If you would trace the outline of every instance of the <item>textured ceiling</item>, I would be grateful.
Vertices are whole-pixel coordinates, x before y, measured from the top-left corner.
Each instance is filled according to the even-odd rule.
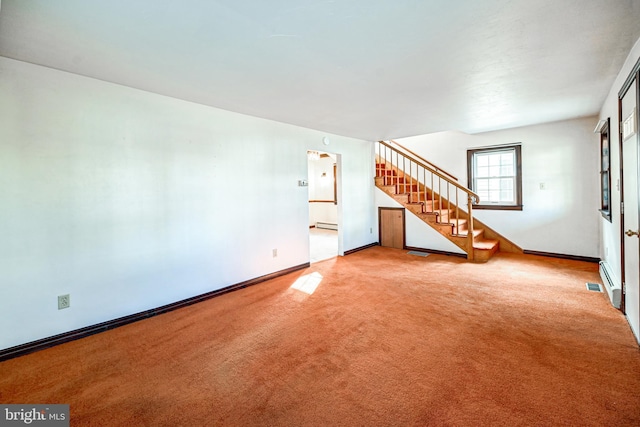
[[[634,42],[640,37],[640,0],[386,0],[172,0],[2,0],[0,15],[0,55],[190,101],[342,135],[371,140],[403,137],[445,130],[459,130],[472,133],[597,114],[606,95]]]

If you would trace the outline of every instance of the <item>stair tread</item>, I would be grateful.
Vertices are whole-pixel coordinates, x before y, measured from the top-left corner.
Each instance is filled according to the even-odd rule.
[[[498,240],[486,239],[485,240],[481,240],[473,243],[473,245],[474,249],[485,250],[491,250],[495,248],[495,246],[499,244]]]

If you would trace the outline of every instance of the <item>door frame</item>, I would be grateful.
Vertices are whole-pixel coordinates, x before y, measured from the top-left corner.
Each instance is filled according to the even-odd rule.
[[[333,170],[332,175],[334,180],[333,185],[333,200],[322,200],[316,202],[330,202],[336,205],[337,211],[337,220],[336,218],[338,241],[338,251],[337,256],[344,256],[344,232],[342,224],[343,224],[343,205],[342,200],[343,196],[342,185],[342,154],[334,151],[330,151],[326,149],[321,149],[307,148],[304,150],[307,168],[307,195],[308,207],[309,205],[309,194],[310,190],[308,186],[309,168],[310,159],[308,153],[311,151],[315,151],[321,154],[331,155],[335,155],[336,159],[332,169]],[[308,208],[307,224],[309,221],[310,213]],[[307,235],[307,239],[310,243],[310,231]],[[312,249],[309,245],[309,251]]]
[[[621,124],[624,119],[622,116],[622,100],[635,80],[636,84],[636,120],[638,120],[638,109],[640,109],[640,57],[622,86],[618,94],[618,128],[619,150],[620,173],[619,177],[620,181],[620,249],[620,253],[622,292],[620,310],[626,315],[626,286],[625,249],[624,196],[624,183],[623,130]],[[636,136],[636,144],[638,144],[638,153],[640,153],[640,138],[637,131]],[[634,208],[638,209],[640,218],[640,203]],[[638,165],[640,168],[640,158]]]
[[[406,219],[405,208],[391,207],[378,207],[378,244],[381,245],[382,243],[381,239],[382,233],[382,210],[398,210],[402,211],[402,229],[403,249],[407,249],[406,240]]]

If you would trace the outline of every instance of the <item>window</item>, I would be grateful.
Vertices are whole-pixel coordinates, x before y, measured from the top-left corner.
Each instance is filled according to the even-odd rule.
[[[610,206],[610,190],[611,186],[610,165],[610,152],[609,129],[610,120],[609,117],[600,129],[600,171],[601,193],[601,210],[602,216],[610,222],[612,221],[612,218]]]
[[[468,187],[480,197],[480,202],[475,204],[473,208],[480,209],[513,210],[522,210],[521,144],[481,149],[467,150],[468,170]]]

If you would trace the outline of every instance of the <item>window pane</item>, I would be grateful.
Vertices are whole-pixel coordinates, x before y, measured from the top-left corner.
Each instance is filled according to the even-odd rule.
[[[608,118],[605,125],[601,128],[600,133],[601,150],[600,154],[601,158],[601,211],[604,218],[611,222],[612,220],[610,207],[611,207],[610,199],[611,195],[609,182],[610,184],[610,173],[610,137],[609,133],[610,119]]]
[[[514,178],[490,178],[488,179],[477,180],[477,186],[479,195],[483,201],[498,203],[506,203],[508,204],[515,203],[513,187],[514,188]]]
[[[489,176],[489,168],[487,167],[478,167],[477,172],[477,177],[481,177],[480,178]]]
[[[501,154],[501,164],[504,165],[513,165],[514,161],[514,152],[512,151],[510,152]]]
[[[502,165],[500,169],[500,175],[503,176],[514,176],[513,165]]]
[[[506,190],[512,190],[514,186],[513,178],[501,178],[500,182],[501,188],[501,189]]]
[[[514,186],[514,182],[513,178],[501,178],[501,194],[500,198],[503,203],[515,203],[515,195],[513,190]]]
[[[609,172],[603,172],[602,175],[602,204],[601,209],[605,211],[609,211]]]
[[[515,176],[515,150],[511,150],[507,152],[487,153],[475,154],[476,177],[488,177]]]
[[[508,190],[502,190],[500,194],[500,201],[506,203],[511,203],[513,200],[513,192]]]

